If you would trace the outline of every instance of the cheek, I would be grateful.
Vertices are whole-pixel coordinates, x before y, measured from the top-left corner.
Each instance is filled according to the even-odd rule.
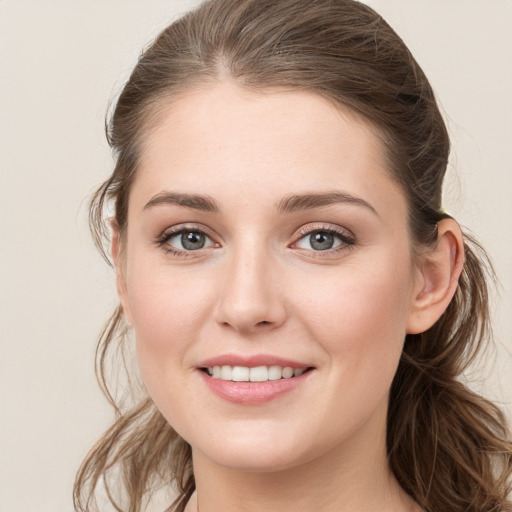
[[[411,295],[410,262],[394,263],[391,257],[387,260],[380,259],[386,263],[377,268],[370,266],[347,267],[335,275],[304,283],[309,291],[297,316],[304,319],[306,329],[315,337],[329,356],[330,362],[338,378],[344,381],[359,381],[363,387],[377,385],[378,381],[390,382],[394,375],[404,342]],[[301,295],[306,296],[305,289]]]
[[[133,275],[129,288],[136,345],[137,360],[143,382],[147,391],[168,422],[177,430],[184,433],[188,431],[182,424],[189,414],[200,407],[195,405],[196,395],[183,393],[183,385],[189,375],[193,370],[190,360],[190,348],[194,341],[198,339],[208,319],[211,307],[209,288],[204,281],[199,285],[200,280],[170,272],[168,268],[157,271],[145,270],[139,267],[137,275]]]
[[[136,272],[132,272],[128,284],[128,290],[135,334],[138,359],[144,381],[167,377],[173,373],[168,370],[182,366],[190,341],[196,339],[204,325],[209,321],[212,304],[212,295],[209,291],[208,281],[201,275],[184,272],[173,272],[168,267],[149,264],[145,267],[139,265]]]

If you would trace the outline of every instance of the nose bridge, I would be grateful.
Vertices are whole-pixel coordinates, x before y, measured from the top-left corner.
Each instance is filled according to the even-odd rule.
[[[284,305],[280,292],[278,273],[276,266],[277,262],[270,249],[261,240],[243,243],[233,247],[226,263],[226,271],[223,277],[225,278],[219,298],[218,321],[225,325],[229,325],[237,331],[242,332],[249,332],[260,329],[264,326],[270,327],[279,325],[284,321],[285,313]]]

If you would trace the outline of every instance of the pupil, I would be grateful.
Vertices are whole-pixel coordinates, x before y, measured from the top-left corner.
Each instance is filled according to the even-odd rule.
[[[183,247],[188,250],[197,250],[203,248],[205,244],[205,238],[204,234],[196,232],[184,232],[181,237],[181,242]]]
[[[310,236],[310,243],[312,248],[320,251],[327,250],[332,248],[334,244],[334,235],[327,233],[322,233],[318,232],[320,233],[315,233]]]

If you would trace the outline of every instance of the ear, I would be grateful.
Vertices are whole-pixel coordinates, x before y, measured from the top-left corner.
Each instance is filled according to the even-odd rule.
[[[438,237],[435,246],[425,254],[421,256],[418,266],[412,304],[407,324],[407,334],[416,334],[428,330],[443,314],[453,297],[457,288],[458,280],[463,268],[464,260],[464,249],[463,236],[459,225],[451,217],[438,222]]]
[[[118,294],[124,313],[126,319],[129,324],[133,325],[131,310],[128,298],[127,288],[125,274],[126,266],[126,262],[122,244],[121,235],[116,221],[111,219],[112,243],[111,249],[114,266],[116,274],[116,285]]]

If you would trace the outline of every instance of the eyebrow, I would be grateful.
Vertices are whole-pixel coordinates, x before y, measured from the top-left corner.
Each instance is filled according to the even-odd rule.
[[[373,206],[362,198],[353,195],[346,192],[336,191],[321,193],[315,193],[295,194],[287,196],[281,199],[277,205],[277,210],[282,213],[291,213],[297,211],[312,209],[339,203],[343,203],[354,204],[366,208],[378,216],[377,212]],[[202,195],[164,191],[157,194],[150,199],[143,209],[146,210],[162,204],[167,204],[176,205],[197,210],[217,213],[221,210],[213,197]]]
[[[167,191],[163,191],[152,197],[144,207],[143,210],[147,210],[158,205],[165,204],[176,205],[197,210],[211,212],[219,212],[219,208],[216,202],[212,197],[194,194],[180,193]]]
[[[317,193],[296,194],[285,197],[277,204],[277,210],[283,213],[289,213],[302,210],[312,209],[339,203],[346,203],[361,206],[368,209],[376,215],[379,216],[375,208],[368,202],[361,198],[345,192],[337,191],[331,191],[333,192]]]

